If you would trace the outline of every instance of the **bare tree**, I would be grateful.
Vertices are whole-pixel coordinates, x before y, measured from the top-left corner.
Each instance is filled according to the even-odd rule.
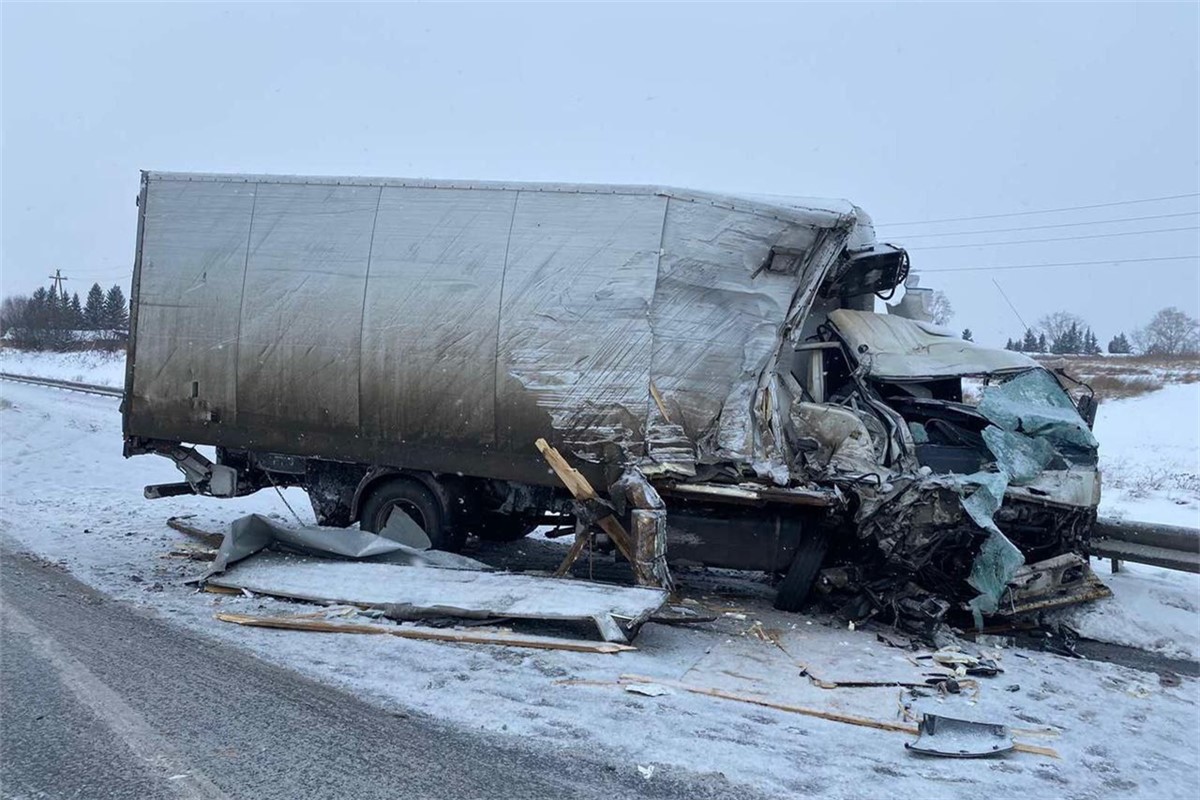
[[[935,291],[930,299],[929,312],[933,323],[940,326],[944,326],[948,324],[954,315],[954,310],[946,294],[941,291]]]
[[[1200,352],[1200,322],[1175,307],[1169,307],[1158,311],[1147,326],[1134,332],[1133,337],[1134,347],[1139,353],[1161,355],[1190,355]]]
[[[1072,325],[1079,332],[1087,327],[1087,323],[1078,315],[1065,311],[1056,311],[1041,318],[1038,322],[1038,327],[1051,343],[1064,341],[1069,335]]]
[[[22,323],[29,300],[28,296],[20,295],[11,295],[4,298],[0,305],[0,335],[6,333],[12,328]]]

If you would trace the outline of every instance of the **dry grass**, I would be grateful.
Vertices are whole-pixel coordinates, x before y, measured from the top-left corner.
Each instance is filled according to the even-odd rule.
[[[1159,389],[1168,384],[1183,384],[1200,382],[1200,357],[1132,356],[1036,356],[1047,367],[1056,368],[1061,366],[1067,374],[1090,385],[1099,399],[1119,399],[1139,396]]]
[[[1194,501],[1200,498],[1200,474],[1190,471],[1163,467],[1138,466],[1119,461],[1104,463],[1102,467],[1104,487],[1123,490],[1132,498],[1142,498],[1157,492],[1163,492],[1168,499],[1179,501]]]

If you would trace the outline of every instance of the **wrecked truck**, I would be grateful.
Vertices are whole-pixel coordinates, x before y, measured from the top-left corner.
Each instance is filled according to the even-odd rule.
[[[832,598],[847,592],[860,611],[938,617],[954,606],[986,615],[1004,607],[1021,579],[1059,591],[1087,568],[1069,559],[1089,536],[1100,492],[1089,395],[1021,353],[983,349],[923,320],[905,250],[876,240],[869,215],[848,202],[735,196],[662,187],[195,174],[144,172],[141,181],[123,422],[126,455],[155,454],[172,459],[186,480],[146,487],[147,498],[190,493],[229,498],[273,487],[303,487],[321,524],[383,531],[397,509],[421,526],[437,549],[459,550],[468,535],[514,541],[541,525],[584,516],[533,443],[546,438],[594,485],[608,491],[615,513],[631,513],[625,497],[666,514],[653,551],[668,561],[780,573],[779,606],[799,608],[815,584]],[[1021,570],[1058,558],[1063,566],[1022,578]],[[907,281],[905,302],[874,312]]]

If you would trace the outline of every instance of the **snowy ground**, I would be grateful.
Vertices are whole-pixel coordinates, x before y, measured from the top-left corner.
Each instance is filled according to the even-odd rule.
[[[29,352],[8,347],[0,349],[0,372],[48,378],[122,388],[125,381],[125,361],[123,352],[84,351],[80,352]]]
[[[1157,391],[1134,398],[1103,402],[1099,407],[1094,429],[1101,446],[1101,465],[1103,477],[1102,515],[1200,528],[1200,383],[1168,385]]]
[[[1005,674],[981,681],[978,696],[919,697],[911,709],[1004,723],[1025,730],[1025,741],[1058,749],[1062,760],[1020,754],[989,761],[929,760],[905,752],[903,735],[859,728],[678,691],[650,699],[614,687],[560,684],[563,679],[608,681],[623,673],[639,673],[800,705],[888,720],[899,720],[901,695],[895,688],[821,689],[800,676],[799,662],[826,681],[872,678],[920,680],[907,652],[880,644],[873,633],[838,628],[821,618],[775,612],[761,583],[699,573],[686,576],[688,593],[724,613],[717,622],[688,629],[648,624],[637,639],[638,652],[608,656],[241,628],[213,620],[216,610],[267,613],[299,607],[268,599],[199,594],[180,582],[203,565],[170,555],[190,542],[163,524],[170,515],[194,513],[196,525],[214,531],[251,510],[291,518],[274,494],[224,501],[197,498],[141,499],[143,484],[178,480],[172,466],[157,457],[122,460],[117,400],[0,382],[0,533],[9,543],[58,561],[101,590],[387,706],[415,709],[453,722],[554,747],[602,749],[624,764],[722,773],[734,784],[753,784],[785,796],[954,798],[1022,794],[1033,798],[1192,797],[1200,774],[1200,682],[1186,677],[1178,687],[1163,685],[1155,674],[1017,649],[998,652]],[[1109,580],[1117,596],[1088,610],[1087,624],[1110,637],[1194,657],[1200,648],[1197,612],[1200,590],[1196,576],[1135,567]],[[1179,425],[1195,424],[1195,393],[1148,412],[1140,410],[1153,395],[1103,407],[1096,431],[1115,457],[1134,465],[1145,451],[1184,470],[1195,466],[1196,438],[1169,456],[1179,434],[1159,417],[1171,413]],[[1142,495],[1106,496],[1106,512],[1182,523],[1195,514],[1195,498],[1155,488]],[[98,382],[101,376],[37,370],[26,358],[29,373]],[[303,493],[287,492],[292,508],[311,518]],[[559,545],[531,540],[514,546],[530,552]],[[782,648],[755,634],[756,626],[777,633]]]

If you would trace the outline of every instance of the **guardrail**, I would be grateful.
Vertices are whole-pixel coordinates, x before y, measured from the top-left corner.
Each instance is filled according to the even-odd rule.
[[[94,384],[82,383],[42,377],[19,375],[0,371],[0,379],[54,388],[88,394],[121,398],[123,394],[123,390],[116,388]]]
[[[1093,529],[1089,553],[1094,556],[1113,559],[1113,572],[1118,570],[1120,561],[1128,561],[1195,573],[1200,573],[1200,530],[1185,527],[1108,519],[1098,519]]]

